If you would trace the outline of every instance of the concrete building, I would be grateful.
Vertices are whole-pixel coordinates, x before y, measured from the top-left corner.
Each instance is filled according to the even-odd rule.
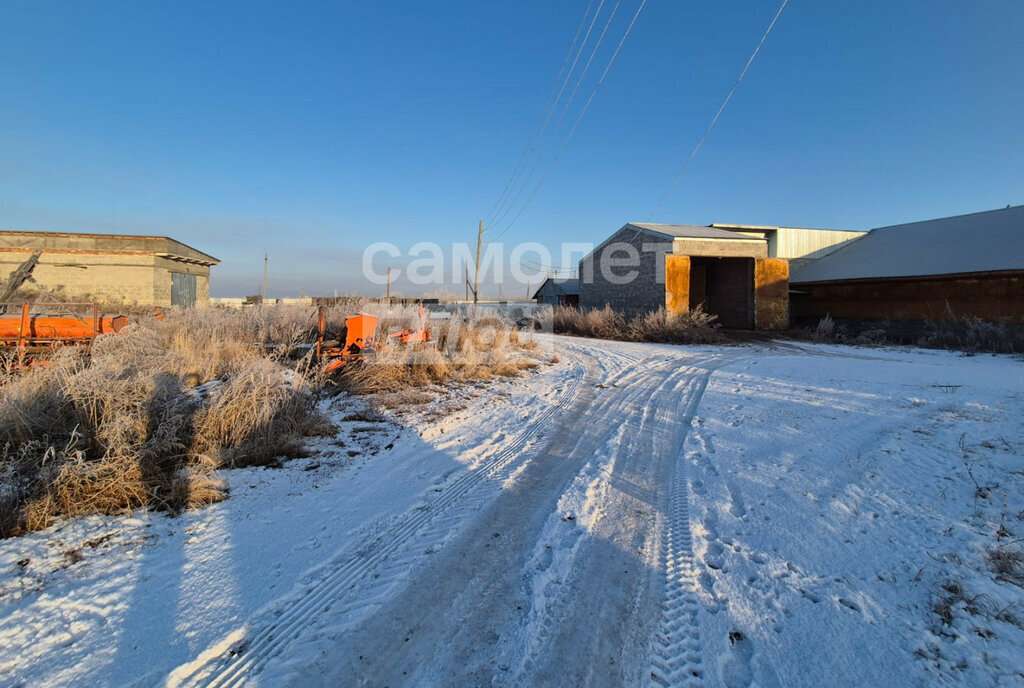
[[[39,288],[47,290],[59,299],[70,302],[95,302],[112,305],[203,307],[208,304],[210,267],[219,263],[217,259],[182,243],[166,237],[9,231],[0,231],[0,276],[5,277],[38,249],[43,253],[32,275]]]
[[[787,327],[789,315],[788,292],[789,262],[824,255],[863,234],[830,230],[743,225],[698,226],[643,223],[628,223],[580,261],[580,307],[585,310],[607,306],[631,316],[665,307],[670,312],[681,313],[700,305],[725,327],[751,329],[781,329]]]
[[[1024,205],[997,210],[879,228],[826,256],[795,268],[791,281],[793,289],[793,317],[809,324],[826,315],[839,319],[900,321],[906,323],[949,320],[963,316],[974,316],[990,321],[1006,319],[1024,324]]]
[[[546,278],[531,298],[538,303],[553,306],[579,306],[579,279]]]

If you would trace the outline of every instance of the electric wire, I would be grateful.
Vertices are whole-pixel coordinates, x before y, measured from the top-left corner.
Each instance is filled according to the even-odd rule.
[[[688,158],[668,189],[648,217],[649,222],[673,192],[682,177],[698,153],[744,78],[788,2],[788,0],[783,0],[779,8],[725,99],[714,116]]]
[[[640,4],[602,74],[595,85],[590,95],[558,151],[547,167],[543,175],[523,205],[512,219],[493,239],[499,238],[511,228],[529,205],[568,145],[587,111],[592,103],[599,89],[610,70],[646,4],[646,0],[641,0]]]
[[[559,73],[549,93],[544,109],[546,113],[538,122],[515,166],[511,175],[498,199],[484,218],[486,223],[494,215],[495,211],[504,203],[513,188],[524,164],[529,160],[541,139],[573,72],[593,27],[593,21],[578,52],[576,47],[595,0],[590,0],[574,36]],[[602,0],[594,17],[595,22],[604,1]],[[572,65],[567,74],[566,69],[570,63],[572,59]],[[572,58],[575,51],[577,57]]]
[[[622,1],[618,0],[613,8],[595,45],[568,98],[561,107],[561,111],[555,125],[552,129],[552,135],[558,131],[565,116],[571,107],[580,86],[587,74]],[[543,149],[534,159],[528,175],[518,186],[518,190],[499,216],[491,220],[491,224],[500,225],[514,207],[523,193],[528,187],[544,157]],[[590,35],[604,5],[604,0],[602,0],[596,12],[575,60],[573,64],[574,69],[587,43]],[[571,70],[559,94],[559,100],[572,74]]]

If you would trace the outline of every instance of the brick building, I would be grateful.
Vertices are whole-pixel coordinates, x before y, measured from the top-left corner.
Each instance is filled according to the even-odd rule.
[[[628,223],[580,261],[580,307],[585,310],[607,306],[630,316],[665,308],[670,312],[680,313],[700,305],[725,327],[751,329],[781,329],[788,326],[789,262],[805,261],[824,255],[861,236],[864,232],[742,225],[697,226],[642,223]]]
[[[43,252],[32,276],[38,286],[66,302],[96,302],[113,305],[202,307],[208,305],[210,268],[219,263],[217,259],[182,243],[167,237],[11,231],[0,231],[0,279],[4,278],[37,250]]]

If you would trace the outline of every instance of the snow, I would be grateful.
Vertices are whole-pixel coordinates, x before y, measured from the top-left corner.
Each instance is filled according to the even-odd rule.
[[[518,378],[431,392],[434,402],[375,415],[344,395],[324,403],[340,428],[336,436],[311,443],[312,456],[272,468],[227,470],[231,499],[175,518],[152,512],[62,521],[45,531],[0,542],[0,685],[317,685],[358,684],[625,685],[1014,685],[1024,680],[1024,599],[1020,578],[993,570],[991,552],[1019,552],[1024,530],[1024,381],[1020,359],[929,351],[784,344],[732,347],[679,347],[551,338],[560,360]]]

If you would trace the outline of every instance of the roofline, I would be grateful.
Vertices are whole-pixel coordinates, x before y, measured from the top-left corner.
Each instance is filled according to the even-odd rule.
[[[530,299],[536,299],[539,292],[550,281],[556,281],[560,279],[563,281],[574,281],[579,282],[579,278],[563,278],[551,277],[549,276],[544,279],[534,292]]]
[[[999,270],[968,271],[953,273],[935,273],[916,275],[903,275],[860,277],[853,277],[819,280],[791,280],[790,285],[815,285],[849,283],[854,282],[858,283],[888,281],[937,280],[952,278],[967,278],[975,276],[1010,276],[1024,273],[1024,269],[1003,269]]]
[[[744,229],[757,230],[776,231],[782,229],[791,229],[813,231],[828,231],[858,233],[865,233],[869,230],[844,229],[811,227],[802,227],[785,225],[777,226],[752,225],[742,224],[718,223],[713,223],[707,226],[712,228],[733,229]]]
[[[613,233],[606,239],[581,258],[578,264],[581,264],[588,259],[595,253],[611,242],[612,238],[625,229],[632,229],[638,234],[642,233],[668,239],[668,243],[673,243],[677,239],[685,239],[689,238],[700,240],[702,239],[698,237],[681,237],[656,231],[639,225],[633,222],[628,222]],[[737,235],[734,240],[747,241],[765,241],[765,237],[756,237]],[[667,226],[689,226],[699,228],[713,228],[709,226],[695,225],[675,225],[667,223],[641,223],[643,224]],[[710,241],[727,241],[732,239],[716,238],[704,239]]]
[[[1017,209],[1024,208],[1024,205],[1007,205],[1006,207],[955,215],[926,219],[881,226],[874,228],[870,231],[874,231],[917,224],[962,218]]]
[[[172,241],[213,260],[215,265],[220,263],[219,259],[179,240],[167,236],[155,235],[137,235],[61,232],[30,230],[25,231],[21,230],[8,230],[0,229],[0,235],[27,235],[44,236],[67,237],[87,237],[117,239],[121,238],[126,239],[138,239],[161,240]]]

